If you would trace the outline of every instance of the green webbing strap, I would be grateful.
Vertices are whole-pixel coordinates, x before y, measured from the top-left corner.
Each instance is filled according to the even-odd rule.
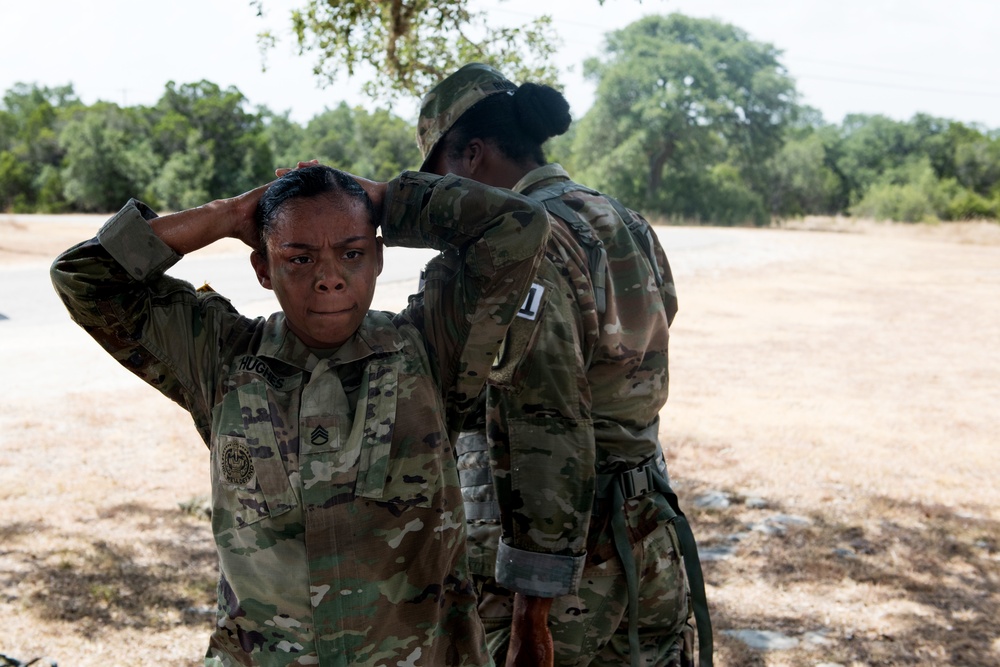
[[[640,649],[638,634],[638,569],[628,537],[624,508],[625,500],[621,485],[617,483],[611,483],[611,500],[612,504],[611,519],[612,532],[616,549],[618,553],[626,579],[628,596],[629,638],[629,655],[631,667],[639,667]]]
[[[683,559],[691,593],[692,604],[698,635],[700,667],[713,667],[713,636],[704,583],[696,542],[689,524],[680,509],[677,497],[659,472],[654,468],[651,475],[655,488],[666,497],[675,515],[674,524],[678,540],[681,546]]]
[[[617,200],[607,195],[603,195],[616,211],[628,228],[634,239],[642,249],[650,263],[658,288],[663,286],[663,275],[655,255],[653,242],[650,228],[632,216],[628,209]]]
[[[668,520],[673,522],[681,551],[690,590],[692,607],[698,633],[699,651],[699,667],[713,667],[713,636],[701,568],[695,539],[686,518],[680,510],[677,498],[660,472],[652,463],[639,469],[634,469],[617,474],[598,475],[596,494],[598,498],[610,498],[611,525],[615,546],[625,572],[629,603],[629,634],[630,660],[632,667],[638,667],[640,649],[638,635],[638,569],[628,537],[624,508],[625,496],[623,485],[629,482],[630,498],[641,494],[641,490],[635,488],[635,473],[642,472],[648,481],[647,489],[655,489],[666,497],[673,516]],[[632,494],[631,488],[640,493]]]
[[[607,309],[608,299],[607,284],[608,262],[608,253],[600,239],[594,235],[594,230],[572,209],[560,198],[563,193],[576,188],[560,188],[553,194],[552,186],[531,192],[532,197],[541,202],[548,212],[564,220],[583,246],[587,248],[587,262],[590,266],[590,281],[594,288],[594,302],[598,313],[604,313]]]
[[[529,193],[530,197],[542,203],[548,211],[566,222],[580,241],[589,251],[589,265],[597,311],[602,314],[606,312],[606,283],[607,255],[603,242],[596,237],[591,226],[563,201],[562,197],[569,192],[580,191],[605,198],[625,224],[634,239],[648,259],[658,287],[662,287],[664,281],[663,274],[656,257],[650,227],[638,220],[616,199],[571,181],[561,181],[535,190]]]

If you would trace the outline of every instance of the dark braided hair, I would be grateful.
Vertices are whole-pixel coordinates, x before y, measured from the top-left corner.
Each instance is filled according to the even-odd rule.
[[[474,105],[459,118],[448,132],[445,139],[446,148],[450,157],[459,158],[470,140],[477,138],[491,141],[509,159],[518,164],[533,163],[546,164],[542,144],[549,138],[563,134],[568,130],[571,120],[568,103],[562,93],[549,86],[531,83],[524,83],[511,93],[501,93],[490,95]]]
[[[272,231],[275,220],[286,203],[293,199],[304,199],[333,192],[347,200],[355,200],[361,203],[369,221],[374,225],[375,217],[373,205],[365,190],[348,174],[324,165],[314,165],[308,167],[292,170],[272,183],[265,191],[259,200],[255,212],[255,221],[260,240],[261,252],[266,255],[267,240]]]

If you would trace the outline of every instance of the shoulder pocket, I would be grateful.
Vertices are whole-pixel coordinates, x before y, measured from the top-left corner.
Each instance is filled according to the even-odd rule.
[[[502,343],[490,374],[490,383],[497,386],[508,387],[513,385],[516,371],[527,351],[531,349],[538,335],[539,323],[544,314],[553,286],[546,281],[536,281],[531,286],[516,316],[512,322]]]

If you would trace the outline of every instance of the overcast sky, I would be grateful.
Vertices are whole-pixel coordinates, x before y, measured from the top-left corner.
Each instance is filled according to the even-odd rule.
[[[743,28],[754,40],[768,42],[784,52],[782,60],[805,102],[819,109],[828,121],[839,123],[847,113],[880,113],[904,121],[921,112],[1000,130],[1000,38],[1000,2],[993,0],[621,0],[535,0],[473,0],[497,24],[521,24],[543,11],[551,14],[563,42],[557,59],[575,117],[582,116],[593,100],[593,87],[579,76],[583,59],[599,54],[603,35],[649,14],[677,11],[693,16],[717,18]],[[184,83],[206,79],[224,87],[235,86],[255,105],[264,105],[302,122],[342,101],[372,107],[359,93],[358,83],[343,78],[333,87],[321,89],[312,73],[311,55],[297,56],[288,33],[288,10],[306,0],[264,0],[267,16],[259,19],[247,0],[53,0],[46,1],[0,0],[0,92],[19,81],[54,86],[72,83],[78,96],[87,104],[103,99],[126,105],[154,104],[168,80]],[[268,54],[268,71],[262,72],[255,34],[268,26],[285,39]],[[401,102],[393,110],[409,120],[415,120],[416,102]]]

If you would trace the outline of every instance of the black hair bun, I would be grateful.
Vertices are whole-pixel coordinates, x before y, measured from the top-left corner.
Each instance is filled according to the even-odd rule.
[[[563,94],[550,86],[532,83],[524,83],[518,87],[513,96],[514,107],[519,123],[529,137],[541,144],[549,138],[563,134],[568,130],[571,120],[569,105]]]

